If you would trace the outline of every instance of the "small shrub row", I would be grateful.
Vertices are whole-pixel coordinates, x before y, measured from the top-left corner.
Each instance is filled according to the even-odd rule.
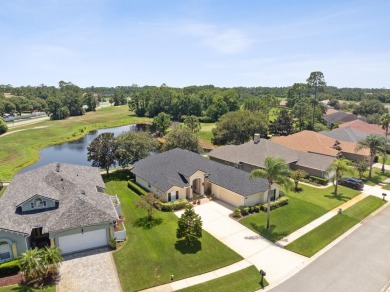
[[[170,211],[174,211],[182,209],[186,208],[185,207],[188,203],[188,201],[184,199],[183,199],[172,202],[159,202],[159,203],[161,207],[161,211],[170,212]]]
[[[289,198],[284,196],[285,197],[280,197],[280,198],[274,201],[270,202],[270,210],[273,210],[277,208],[288,204]],[[267,203],[262,205],[261,206],[261,210],[265,212],[267,211]]]
[[[311,181],[318,184],[323,185],[327,185],[328,183],[328,179],[324,178],[322,178],[314,176],[310,176],[309,179]]]
[[[20,260],[18,259],[17,259],[1,264],[0,265],[0,278],[16,274],[19,272],[20,268]]]
[[[129,180],[128,183],[128,188],[129,188],[137,194],[140,195],[145,195],[149,192],[147,190],[137,184],[132,180]]]
[[[239,218],[237,217],[245,216],[249,214],[256,213],[260,212],[261,204],[257,204],[259,205],[251,206],[240,206],[240,207],[235,209],[233,213],[233,217]]]

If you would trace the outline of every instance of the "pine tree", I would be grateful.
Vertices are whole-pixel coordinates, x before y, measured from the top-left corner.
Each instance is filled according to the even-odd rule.
[[[179,239],[184,238],[186,245],[193,246],[198,239],[202,237],[202,224],[201,217],[197,214],[195,212],[192,205],[188,204],[185,209],[185,212],[183,213],[178,221],[178,227],[176,237]]]

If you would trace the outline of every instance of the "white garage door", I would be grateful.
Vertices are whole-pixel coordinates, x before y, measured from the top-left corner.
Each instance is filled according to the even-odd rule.
[[[91,231],[87,232],[64,236],[58,238],[59,242],[59,246],[63,253],[69,253],[97,247],[103,246],[107,245],[107,236],[106,229],[98,229],[100,230]]]

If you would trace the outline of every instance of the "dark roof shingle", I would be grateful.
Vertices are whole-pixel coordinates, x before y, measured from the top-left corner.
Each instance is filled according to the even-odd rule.
[[[165,192],[174,186],[183,187],[189,187],[189,177],[199,170],[208,174],[209,181],[215,184],[232,191],[242,196],[246,196],[267,190],[268,186],[267,180],[263,179],[259,179],[249,180],[249,174],[230,166],[225,165],[212,161],[197,154],[183,149],[177,148],[157,155],[150,156],[135,163],[131,172],[137,176],[145,180],[159,189]]]

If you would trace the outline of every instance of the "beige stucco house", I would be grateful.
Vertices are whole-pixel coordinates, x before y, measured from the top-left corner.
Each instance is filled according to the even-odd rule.
[[[154,193],[163,200],[168,201],[173,201],[181,199],[192,199],[195,194],[203,195],[208,194],[214,194],[215,198],[223,201],[235,206],[252,206],[257,204],[266,202],[268,193],[268,182],[264,179],[249,179],[249,173],[243,171],[230,166],[224,165],[210,160],[200,155],[189,151],[177,148],[166,152],[148,157],[137,162],[131,172],[135,175],[135,179],[138,184],[150,191]],[[279,197],[279,186],[275,183],[271,189],[271,199],[275,199]]]

